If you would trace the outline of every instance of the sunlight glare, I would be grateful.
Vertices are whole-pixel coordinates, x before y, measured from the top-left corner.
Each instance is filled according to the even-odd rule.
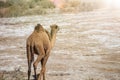
[[[114,5],[115,3],[115,6],[120,8],[120,0],[113,0],[115,1]]]
[[[118,8],[120,8],[120,0],[106,0],[104,1],[107,7]]]

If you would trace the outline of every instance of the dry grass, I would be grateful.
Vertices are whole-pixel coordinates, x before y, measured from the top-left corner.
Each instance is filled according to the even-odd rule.
[[[54,11],[55,5],[53,3],[48,0],[7,0],[7,2],[0,1],[0,17],[14,17],[28,15],[39,15],[48,13],[52,12],[56,12]],[[99,2],[83,2],[80,0],[67,0],[69,1],[65,1],[63,6],[64,7],[60,8],[60,12],[76,12],[87,11],[91,11],[100,7],[101,6],[97,3]]]
[[[14,17],[28,15],[34,15],[39,14],[37,15],[42,14],[46,14],[47,11],[45,11],[49,8],[54,8],[55,7],[54,4],[47,0],[28,0],[30,1],[26,0],[7,0],[9,1],[5,2],[0,1],[0,17]]]
[[[0,72],[0,80],[25,80],[25,76],[28,74],[22,72],[19,70],[16,70],[12,71],[7,71],[9,72],[5,71]]]
[[[83,2],[79,0],[73,0],[75,1],[71,0],[67,2],[66,3],[64,6],[64,8],[61,8],[61,11],[64,12],[76,12],[87,11],[91,11],[95,9],[97,9],[101,6],[97,3],[99,2]]]

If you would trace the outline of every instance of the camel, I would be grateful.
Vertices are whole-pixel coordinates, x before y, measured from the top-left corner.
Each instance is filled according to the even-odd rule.
[[[43,80],[45,80],[45,76],[46,64],[48,59],[50,55],[50,52],[53,47],[55,43],[56,37],[56,33],[58,32],[59,28],[56,24],[49,26],[51,27],[51,31],[50,33],[46,30],[45,30],[41,24],[37,24],[34,29],[33,33],[27,38],[26,47],[27,54],[28,66],[28,80],[30,80],[31,70],[31,66],[33,61],[34,75],[35,73],[35,80],[37,80],[36,70],[37,68],[38,63],[41,62],[41,69],[39,77],[38,75],[38,80],[41,80],[41,77],[43,77]],[[34,54],[38,55],[36,60],[34,62]]]

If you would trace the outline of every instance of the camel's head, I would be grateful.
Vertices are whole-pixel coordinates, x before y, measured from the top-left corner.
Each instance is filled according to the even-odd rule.
[[[41,24],[37,24],[34,29],[35,31],[39,32],[40,31],[44,31],[44,29],[42,25]]]
[[[58,32],[60,29],[58,25],[54,24],[52,25],[50,25],[52,31],[54,31]]]

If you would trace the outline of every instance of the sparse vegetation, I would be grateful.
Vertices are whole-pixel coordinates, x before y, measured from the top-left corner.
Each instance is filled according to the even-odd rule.
[[[28,15],[39,15],[48,13],[53,12],[54,12],[55,8],[54,10],[55,6],[54,3],[49,0],[7,0],[6,2],[0,1],[0,17],[14,17]],[[60,12],[76,12],[87,11],[91,11],[100,7],[100,5],[99,5],[100,3],[98,5],[98,2],[83,2],[80,0],[65,0],[64,3],[63,7],[61,9],[60,7]]]
[[[87,80],[99,80],[101,79],[96,79],[88,77],[90,78],[86,79]]]
[[[67,2],[68,3],[63,6],[65,7],[60,10],[63,12],[76,12],[87,11],[91,11],[95,9],[98,9],[100,7],[100,3],[96,2],[83,2],[79,0],[70,0]]]
[[[26,73],[22,72],[19,70],[16,70],[12,71],[4,71],[0,72],[0,80],[25,80]]]
[[[48,9],[53,8],[55,7],[53,3],[48,0],[7,0],[7,2],[0,1],[0,17],[14,17],[28,15],[42,14],[46,14],[47,13],[47,9],[50,8]]]

